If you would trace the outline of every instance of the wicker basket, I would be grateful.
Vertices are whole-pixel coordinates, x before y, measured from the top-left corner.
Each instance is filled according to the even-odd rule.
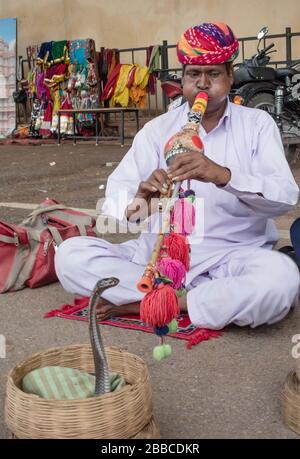
[[[150,423],[145,426],[146,427],[131,439],[160,439],[160,432],[158,427],[154,419],[155,418],[151,418]],[[18,439],[17,435],[11,434],[11,439]]]
[[[288,375],[285,382],[281,395],[281,403],[282,417],[284,422],[289,428],[295,432],[300,435],[300,379],[299,366],[296,373],[293,369]]]
[[[106,348],[107,357],[110,371],[116,372],[123,376],[128,384],[119,391],[81,400],[47,400],[31,394],[24,393],[20,388],[22,378],[32,370],[46,366],[56,365],[74,368],[93,373],[94,369],[94,362],[92,350],[90,345],[75,345],[71,346],[49,349],[48,351],[36,354],[16,366],[10,373],[8,377],[5,407],[5,420],[14,437],[39,439],[44,438],[76,439],[127,438],[159,438],[159,431],[152,417],[152,395],[148,370],[142,359],[122,349],[115,347]]]
[[[299,381],[300,381],[300,359],[299,357],[296,361],[296,374]]]

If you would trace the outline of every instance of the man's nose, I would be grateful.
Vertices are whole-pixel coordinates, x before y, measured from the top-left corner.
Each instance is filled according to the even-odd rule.
[[[206,89],[208,88],[210,83],[209,82],[209,76],[205,73],[202,74],[198,76],[200,77],[197,80],[196,84],[197,88],[202,89]]]

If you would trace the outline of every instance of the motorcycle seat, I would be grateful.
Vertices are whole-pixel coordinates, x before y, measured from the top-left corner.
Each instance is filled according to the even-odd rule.
[[[235,86],[239,86],[246,83],[256,81],[274,81],[276,78],[274,69],[270,67],[258,67],[242,65],[234,72],[234,76]]]
[[[296,74],[298,73],[295,69],[291,69],[283,68],[281,69],[275,69],[277,79],[278,78],[291,77]]]
[[[273,68],[269,67],[260,67],[248,66],[248,71],[250,75],[253,79],[258,80],[271,81],[275,79],[275,71]]]

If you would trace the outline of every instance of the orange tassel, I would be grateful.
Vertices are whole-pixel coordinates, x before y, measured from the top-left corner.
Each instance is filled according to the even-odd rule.
[[[146,295],[143,299],[141,303],[140,310],[140,316],[142,321],[154,327],[162,327],[166,325],[171,322],[174,318],[178,316],[180,312],[178,301],[175,291],[170,285],[166,285],[162,283],[150,293]]]
[[[180,234],[174,232],[169,235],[165,237],[163,243],[163,247],[166,247],[168,256],[173,259],[181,261],[185,267],[186,271],[190,270],[189,269],[190,263],[190,257],[189,255],[190,249],[188,241],[186,237]]]

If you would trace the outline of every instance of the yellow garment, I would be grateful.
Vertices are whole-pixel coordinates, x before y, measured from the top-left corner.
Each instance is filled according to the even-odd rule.
[[[28,74],[27,78],[29,85],[29,93],[32,95],[29,97],[33,98],[37,91],[36,84],[36,71],[32,71],[30,70]]]
[[[113,95],[111,99],[111,106],[115,106],[120,105],[123,107],[128,107],[129,105],[129,90],[127,87],[128,77],[130,72],[134,66],[135,65],[129,65],[125,64],[121,66],[121,68],[117,83],[116,88]]]
[[[134,78],[134,84],[142,89],[145,89],[148,84],[149,78],[149,68],[145,66],[146,67],[141,67],[137,66]]]
[[[136,64],[128,65],[130,64],[122,64],[115,91],[111,99],[110,105],[114,107],[115,106],[129,107],[134,105],[140,108],[145,108],[146,103],[147,99],[147,89],[149,78],[149,68],[145,66],[146,67],[141,67]],[[131,88],[128,88],[127,86],[129,78],[131,71],[135,68],[134,80]]]
[[[54,101],[53,112],[53,114],[56,114],[60,108],[60,92],[58,87],[54,92],[54,96],[52,92],[52,97]]]

